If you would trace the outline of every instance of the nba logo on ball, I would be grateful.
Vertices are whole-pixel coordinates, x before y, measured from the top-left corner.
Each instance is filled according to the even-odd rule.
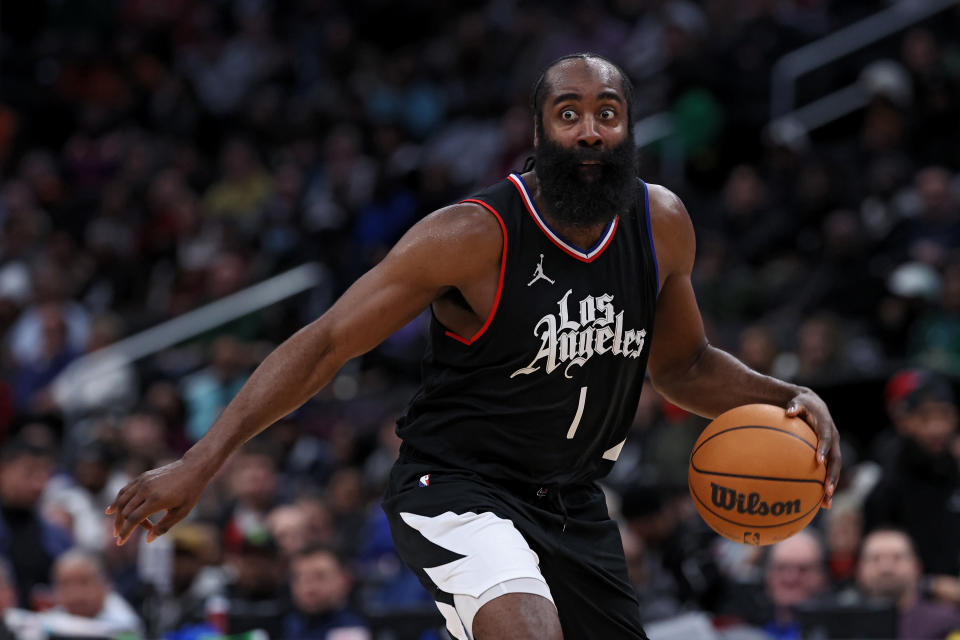
[[[755,545],[769,545],[785,539],[804,528],[817,515],[822,499],[826,468],[816,462],[817,435],[803,420],[786,416],[785,409],[771,405],[756,404],[737,407],[719,416],[704,429],[691,451],[687,483],[695,505],[702,518],[720,535],[740,543]]]

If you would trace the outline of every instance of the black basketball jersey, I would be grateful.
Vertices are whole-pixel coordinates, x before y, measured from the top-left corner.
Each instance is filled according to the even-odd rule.
[[[596,245],[586,250],[572,246],[553,231],[541,216],[521,175],[513,174],[465,201],[480,204],[499,220],[504,235],[500,279],[493,307],[482,328],[473,336],[458,336],[432,318],[428,348],[422,365],[422,385],[398,423],[398,434],[404,442],[402,451],[476,472],[491,479],[543,485],[560,485],[598,479],[608,473],[619,454],[636,411],[649,353],[659,281],[650,223],[647,185],[638,179],[636,203],[627,214],[612,219]]]

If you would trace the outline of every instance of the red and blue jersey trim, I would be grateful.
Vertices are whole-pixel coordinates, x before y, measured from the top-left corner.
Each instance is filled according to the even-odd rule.
[[[615,216],[608,224],[602,235],[592,248],[585,250],[579,248],[567,242],[555,231],[549,225],[538,210],[522,177],[517,174],[511,174],[507,177],[514,185],[520,194],[529,213],[536,224],[547,237],[559,248],[567,254],[583,262],[589,263],[594,261],[610,245],[618,227],[619,216]]]

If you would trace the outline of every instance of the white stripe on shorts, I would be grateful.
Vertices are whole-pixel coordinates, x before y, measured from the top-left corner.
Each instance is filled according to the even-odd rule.
[[[534,593],[553,601],[548,586],[539,569],[539,559],[512,522],[488,512],[480,513],[469,512],[458,514],[448,511],[437,516],[427,517],[408,512],[399,513],[403,521],[433,543],[465,557],[434,567],[424,567],[424,571],[439,589],[454,596],[454,602],[459,620],[452,620],[452,607],[438,602],[438,607],[447,621],[447,628],[455,638],[472,638],[472,621],[479,608],[488,601],[510,592]]]

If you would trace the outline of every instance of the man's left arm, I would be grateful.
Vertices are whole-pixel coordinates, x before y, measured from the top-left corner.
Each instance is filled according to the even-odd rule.
[[[839,435],[825,403],[810,389],[785,382],[752,370],[730,354],[708,344],[691,281],[695,250],[695,236],[689,216],[682,202],[667,189],[650,185],[651,218],[661,278],[649,365],[651,380],[661,394],[678,406],[711,419],[729,409],[746,404],[765,403],[784,407],[789,415],[802,418],[813,428],[819,439],[817,460],[827,465],[824,505],[829,508],[841,467]]]

